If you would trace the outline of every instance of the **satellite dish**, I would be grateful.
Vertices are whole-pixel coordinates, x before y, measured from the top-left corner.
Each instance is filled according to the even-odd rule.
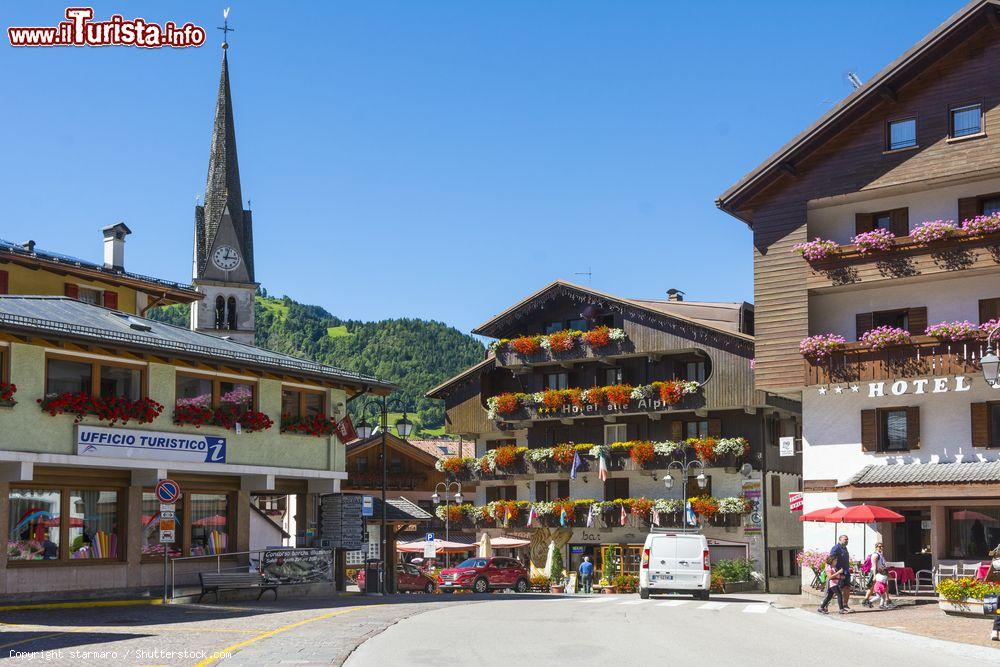
[[[753,472],[751,464],[745,462],[740,469],[740,473],[743,478],[749,478]]]
[[[594,321],[597,315],[598,311],[596,307],[592,304],[586,306],[580,314],[580,317],[590,322]]]

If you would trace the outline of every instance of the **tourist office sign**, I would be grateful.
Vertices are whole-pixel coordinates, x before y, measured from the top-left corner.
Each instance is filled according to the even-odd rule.
[[[93,426],[79,424],[76,431],[76,450],[78,455],[145,460],[177,461],[211,463],[226,463],[226,438],[197,434],[187,434],[134,429]]]

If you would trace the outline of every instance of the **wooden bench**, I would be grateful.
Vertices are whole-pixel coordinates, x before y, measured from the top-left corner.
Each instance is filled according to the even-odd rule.
[[[224,572],[220,573],[198,573],[202,589],[198,602],[208,593],[214,593],[218,603],[220,590],[233,590],[259,588],[259,593],[257,599],[261,598],[265,591],[272,590],[276,600],[278,584],[267,584],[259,573],[249,572]]]

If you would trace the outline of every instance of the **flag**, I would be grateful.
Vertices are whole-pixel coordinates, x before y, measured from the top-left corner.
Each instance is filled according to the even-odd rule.
[[[651,510],[652,516],[652,524],[656,526],[660,525],[659,511],[655,507]]]
[[[598,475],[602,482],[608,480],[608,469],[604,457],[603,453],[599,455],[599,470]]]
[[[566,523],[567,513],[565,508],[564,507],[561,511],[560,516],[560,525],[565,527]]]
[[[594,506],[592,503],[589,507],[586,522],[586,527],[592,527],[594,520]]]
[[[623,503],[621,507],[620,526],[626,526],[627,516],[625,504]]]
[[[570,472],[570,479],[575,481],[576,477],[577,470],[581,464],[581,460],[578,451],[574,450],[574,456]]]
[[[537,514],[533,505],[530,508],[526,526],[530,527],[535,519],[537,519]]]
[[[697,526],[697,520],[695,514],[692,509],[690,501],[686,501],[685,506],[685,519],[688,525],[693,526]]]

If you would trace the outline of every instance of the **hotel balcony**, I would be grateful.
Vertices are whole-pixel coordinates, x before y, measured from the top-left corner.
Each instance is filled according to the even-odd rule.
[[[985,342],[977,341],[961,343],[947,343],[930,336],[913,336],[911,345],[904,345],[873,351],[859,343],[849,343],[845,350],[831,354],[829,358],[816,362],[804,359],[807,385],[891,380],[932,376],[973,375],[981,372],[979,360],[985,352]]]
[[[540,405],[520,406],[512,412],[498,415],[497,422],[501,424],[510,424],[516,427],[520,423],[527,423],[558,420],[565,424],[571,424],[575,419],[614,417],[644,415],[654,420],[662,418],[665,414],[681,411],[690,411],[706,408],[706,401],[703,393],[700,389],[697,393],[686,395],[674,404],[662,401],[659,396],[631,400],[620,404],[607,403],[603,405],[585,405],[579,406],[569,402],[557,408],[550,408]]]
[[[509,347],[496,350],[496,362],[498,367],[510,369],[516,372],[530,369],[536,366],[558,364],[568,368],[577,363],[591,361],[603,361],[607,362],[636,355],[635,346],[629,339],[613,341],[604,346],[595,349],[583,344],[574,345],[572,349],[560,353],[543,348],[528,354],[522,354]]]

